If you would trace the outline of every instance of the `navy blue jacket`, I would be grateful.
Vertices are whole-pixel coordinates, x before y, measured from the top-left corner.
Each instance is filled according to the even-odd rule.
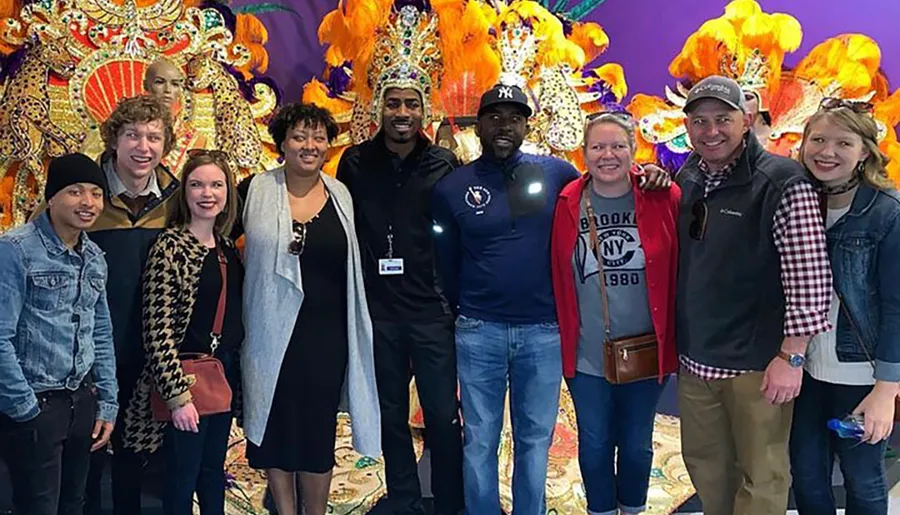
[[[836,348],[838,359],[845,362],[875,361],[875,379],[893,382],[900,381],[900,289],[897,285],[897,278],[900,274],[900,195],[894,190],[877,190],[863,183],[856,193],[849,212],[827,231],[827,241],[836,292],[840,295],[843,306],[838,319]],[[865,351],[860,344],[860,339],[865,343]]]
[[[550,237],[555,200],[564,186],[580,176],[574,167],[561,159],[518,153],[501,162],[485,155],[445,176],[434,188],[432,202],[438,270],[447,297],[463,316],[494,322],[518,324],[536,324],[556,321],[550,262]]]

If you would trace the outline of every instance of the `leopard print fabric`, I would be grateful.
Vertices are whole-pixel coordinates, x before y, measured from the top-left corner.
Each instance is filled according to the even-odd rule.
[[[237,166],[244,169],[251,169],[259,165],[262,148],[258,132],[249,103],[241,94],[237,80],[224,69],[221,65],[205,54],[199,54],[190,59],[187,65],[187,85],[193,91],[197,92],[210,88],[214,102],[216,117],[215,123],[216,131],[215,148],[227,152]]]
[[[146,361],[125,414],[124,446],[138,452],[154,452],[161,446],[166,423],[153,421],[150,400],[152,389],[156,388],[171,409],[191,401],[190,388],[195,380],[184,373],[178,355],[178,347],[184,339],[198,293],[201,269],[209,250],[184,228],[169,228],[162,232],[150,251],[143,278],[143,339]],[[225,244],[231,247],[232,243],[226,240]]]
[[[25,223],[24,214],[35,207],[28,202],[35,200],[36,193],[27,190],[28,179],[33,177],[38,184],[44,184],[43,158],[54,157],[79,150],[84,134],[70,134],[51,120],[48,78],[51,71],[64,78],[70,78],[75,67],[74,59],[67,51],[64,40],[48,39],[29,50],[16,74],[10,80],[0,103],[0,157],[21,161],[22,165],[17,173],[15,184],[13,211],[15,215],[14,225]]]

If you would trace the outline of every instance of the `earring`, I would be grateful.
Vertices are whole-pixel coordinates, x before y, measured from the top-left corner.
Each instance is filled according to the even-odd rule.
[[[857,173],[862,174],[865,170],[865,161],[860,160],[858,163],[856,170]]]

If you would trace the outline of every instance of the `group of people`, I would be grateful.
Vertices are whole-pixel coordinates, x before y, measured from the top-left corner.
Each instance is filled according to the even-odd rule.
[[[385,459],[388,508],[397,515],[424,514],[409,424],[409,380],[415,376],[431,456],[435,514],[499,514],[498,453],[507,388],[514,444],[513,510],[516,515],[545,514],[545,484],[562,380],[567,381],[577,415],[579,459],[590,514],[640,513],[646,509],[655,408],[666,379],[677,371],[684,460],[707,514],[784,514],[791,485],[802,514],[835,513],[830,474],[836,456],[845,475],[848,514],[887,514],[884,456],[900,382],[900,294],[887,282],[900,265],[900,198],[888,182],[869,105],[828,98],[807,124],[798,161],[766,153],[753,134],[753,117],[736,82],[716,75],[693,85],[684,108],[694,154],[675,177],[635,162],[635,123],[627,112],[603,112],[586,120],[583,175],[566,161],[521,152],[532,110],[524,91],[501,83],[483,94],[476,119],[483,156],[464,166],[422,132],[427,96],[402,84],[383,87],[375,137],[344,152],[335,179],[320,171],[339,128],[325,108],[303,103],[284,106],[268,126],[284,165],[237,184],[228,156],[218,151],[192,150],[179,178],[161,164],[174,139],[170,108],[152,95],[124,99],[101,128],[106,150],[97,162],[77,153],[52,160],[46,177],[45,204],[31,222],[0,237],[0,452],[11,469],[18,515],[100,514],[99,478],[112,443],[114,514],[138,514],[146,455],[161,449],[165,458],[164,511],[171,515],[191,514],[195,493],[203,515],[224,514],[224,459],[233,418],[244,428],[249,466],[265,471],[278,514],[326,514],[338,411],[349,411],[356,451]],[[651,371],[625,382],[609,371],[622,363],[611,344],[639,336],[655,354]],[[187,363],[196,355],[217,361],[225,409],[208,410]],[[837,438],[825,423],[852,415],[862,417],[864,443]]]

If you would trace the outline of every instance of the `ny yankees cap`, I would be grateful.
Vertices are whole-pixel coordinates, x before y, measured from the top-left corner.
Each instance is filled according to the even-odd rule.
[[[510,85],[497,84],[482,95],[477,115],[480,117],[485,109],[491,106],[501,104],[512,104],[517,106],[522,109],[526,117],[530,117],[533,112],[528,103],[528,99],[525,93],[518,86]]]
[[[713,98],[725,103],[734,109],[746,112],[743,91],[737,82],[726,77],[714,75],[706,78],[695,84],[689,91],[683,111],[686,113],[690,112],[692,106],[696,101],[707,98]]]

